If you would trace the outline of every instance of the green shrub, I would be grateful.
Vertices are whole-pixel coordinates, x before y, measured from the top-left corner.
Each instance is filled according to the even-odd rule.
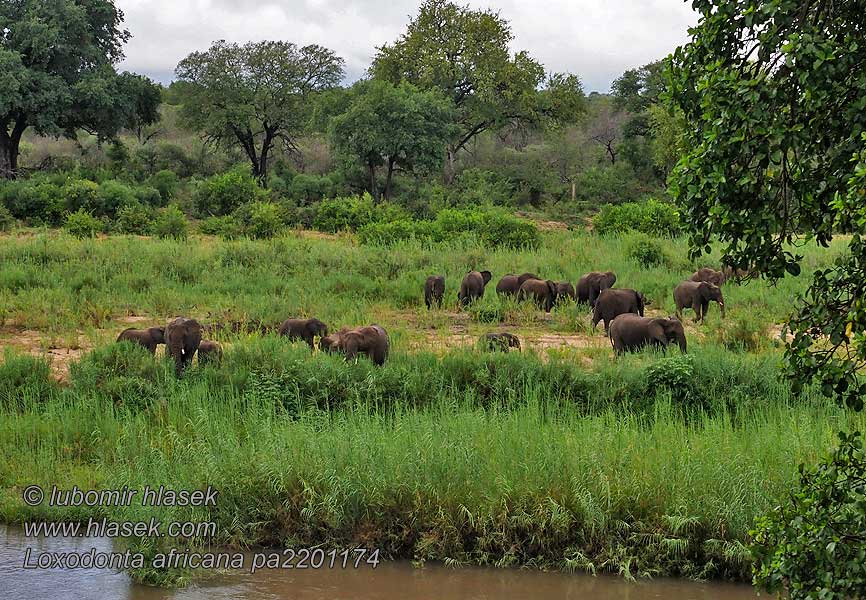
[[[767,338],[767,327],[763,316],[746,313],[737,315],[729,320],[720,322],[715,331],[715,337],[717,342],[728,350],[752,352],[757,351]]]
[[[154,218],[154,214],[151,208],[140,203],[135,203],[124,206],[118,210],[116,222],[116,230],[120,233],[128,234],[145,235],[150,233]]]
[[[223,216],[214,216],[206,218],[199,223],[199,230],[202,234],[219,236],[224,239],[234,239],[238,237],[242,234],[242,226],[233,215],[225,215]]]
[[[186,239],[188,234],[188,224],[185,214],[175,205],[172,205],[160,210],[152,228],[154,234],[162,238]]]
[[[26,181],[6,182],[0,190],[0,201],[15,218],[34,225],[44,225],[55,226],[61,223],[67,206],[62,188],[43,179],[34,179]]]
[[[146,206],[153,207],[159,207],[165,205],[158,190],[149,186],[139,186],[132,189],[138,202]]]
[[[661,358],[646,369],[646,380],[648,388],[656,392],[660,390],[667,390],[675,401],[689,406],[700,403],[703,398],[697,392],[694,360],[690,354]]]
[[[669,264],[670,259],[665,252],[661,243],[657,240],[643,234],[637,234],[630,237],[626,245],[628,256],[645,268],[657,267]]]
[[[362,244],[379,245],[386,246],[401,241],[417,237],[421,238],[418,226],[420,222],[414,221],[410,219],[402,219],[385,223],[370,223],[360,228],[358,232],[358,239]]]
[[[317,207],[313,224],[315,229],[328,232],[336,232],[345,230],[356,231],[369,224],[378,221],[376,208],[372,197],[367,193],[359,197],[337,198],[322,201]]]
[[[73,213],[69,213],[65,219],[64,228],[70,235],[80,239],[96,237],[97,234],[102,231],[103,227],[102,222],[84,209],[80,209]]]
[[[513,249],[536,249],[540,246],[541,240],[540,234],[537,228],[533,223],[516,218],[506,213],[495,211],[488,211],[481,219],[481,238],[487,247],[503,247]]]
[[[31,401],[42,402],[49,398],[51,394],[57,391],[57,383],[52,379],[49,365],[46,360],[26,355],[14,353],[7,349],[4,353],[3,361],[0,365],[0,407],[4,410],[22,410]]]
[[[15,219],[6,207],[2,204],[0,204],[0,231],[9,231],[14,227],[16,223]]]
[[[193,194],[193,203],[197,214],[202,217],[213,216],[223,216],[231,213],[240,206],[257,200],[265,193],[251,175],[239,169],[235,169],[226,173],[215,175],[201,182]]]
[[[138,202],[135,193],[131,188],[120,182],[115,180],[108,180],[99,185],[94,205],[91,211],[97,216],[103,216],[111,218],[115,218],[119,209],[123,207]]]
[[[148,185],[157,190],[161,198],[163,206],[174,197],[180,184],[178,176],[172,170],[164,169],[151,176],[148,180]]]
[[[250,237],[258,239],[268,239],[277,235],[284,225],[280,215],[280,211],[277,205],[267,202],[253,202],[250,207],[249,222],[246,228],[246,232]]]
[[[629,231],[636,231],[655,236],[674,236],[680,233],[682,226],[679,213],[674,206],[657,200],[650,199],[644,202],[636,202],[604,206],[594,220],[595,231],[602,234],[621,233]]]
[[[99,191],[99,185],[93,181],[82,179],[69,179],[63,187],[63,193],[66,198],[67,204],[69,211],[74,212],[81,209],[90,210],[94,210],[97,203],[97,195]]]
[[[96,392],[107,397],[115,403],[136,406],[146,406],[158,397],[158,388],[166,385],[166,365],[158,363],[154,357],[143,347],[128,341],[124,341],[95,349],[86,355],[79,361],[71,365],[70,378],[73,388],[81,392],[88,393]]]
[[[289,184],[285,193],[292,199],[300,205],[307,205],[321,201],[322,199],[333,195],[337,188],[331,176],[322,175],[320,176],[305,174],[301,173],[294,176]]]

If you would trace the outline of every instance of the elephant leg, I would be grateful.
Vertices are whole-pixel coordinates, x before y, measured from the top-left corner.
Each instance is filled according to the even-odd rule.
[[[313,334],[305,333],[302,339],[307,343],[311,350],[315,349],[314,348],[314,338]]]

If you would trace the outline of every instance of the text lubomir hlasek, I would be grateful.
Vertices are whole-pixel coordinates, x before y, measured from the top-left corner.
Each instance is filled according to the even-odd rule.
[[[127,486],[119,489],[109,490],[82,490],[75,486],[70,489],[66,490],[53,486],[49,498],[49,505],[54,506],[130,506],[134,503],[144,506],[216,506],[219,492],[210,486],[203,490],[175,490],[161,485],[157,487],[145,486],[143,490],[131,489]]]

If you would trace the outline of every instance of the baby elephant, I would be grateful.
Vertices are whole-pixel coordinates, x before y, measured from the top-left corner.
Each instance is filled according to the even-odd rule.
[[[504,333],[488,333],[482,336],[479,341],[480,345],[483,350],[492,351],[509,352],[510,348],[516,348],[520,351],[521,345],[518,337],[510,333],[502,332]]]
[[[462,281],[458,295],[458,299],[460,306],[465,308],[475,301],[483,297],[486,285],[490,282],[492,276],[491,271],[472,271],[467,274]]]
[[[144,330],[129,328],[123,331],[117,338],[117,342],[124,341],[128,341],[139,344],[148,350],[151,354],[155,354],[156,346],[165,343],[164,328],[158,328],[155,327]]]
[[[705,282],[684,281],[677,286],[674,291],[674,297],[676,305],[676,313],[678,318],[682,319],[682,309],[691,307],[695,313],[695,322],[701,322],[705,320],[710,300],[718,302],[723,319],[725,315],[725,305],[723,295],[720,287],[711,283]]]
[[[570,282],[566,281],[557,282],[557,301],[562,300],[569,300],[576,301],[577,297],[576,292],[574,286]]]
[[[727,277],[724,271],[717,271],[708,267],[703,267],[694,273],[690,279],[692,282],[706,282],[711,283],[717,286],[721,286],[726,282]]]
[[[218,342],[210,340],[202,340],[199,345],[198,352],[198,359],[200,367],[210,364],[217,366],[221,364],[223,353],[221,345]]]
[[[343,328],[338,332],[322,338],[320,342],[320,349],[325,352],[339,352],[345,354],[347,361],[354,360],[358,354],[366,354],[375,365],[382,366],[387,358],[389,350],[389,339],[385,329],[376,325],[351,329]]]
[[[605,333],[609,332],[610,324],[617,316],[628,313],[644,316],[644,308],[649,302],[645,300],[643,294],[632,289],[619,289],[609,288],[602,291],[599,295],[593,310],[592,325],[594,330],[600,321],[604,319]]]
[[[437,276],[431,276],[426,279],[424,290],[424,297],[426,306],[429,311],[434,303],[441,309],[445,291],[445,277],[441,275]]]
[[[518,295],[518,301],[523,301],[531,298],[541,310],[542,309],[549,313],[552,309],[556,302],[558,290],[557,285],[554,281],[550,280],[544,281],[537,279],[531,279],[524,282],[521,286]]]
[[[291,340],[304,340],[313,351],[314,347],[314,337],[325,338],[328,334],[328,328],[323,322],[315,318],[309,319],[288,319],[281,324],[279,328],[279,335],[287,337]]]

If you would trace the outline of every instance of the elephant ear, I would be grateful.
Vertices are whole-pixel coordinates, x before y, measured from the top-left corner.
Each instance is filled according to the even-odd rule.
[[[546,283],[551,296],[554,298],[556,298],[558,294],[558,288],[556,282],[555,282],[551,280],[547,280]]]
[[[491,281],[492,277],[492,273],[489,271],[484,270],[486,271],[481,271],[480,273],[484,282],[484,285],[486,285]]]

